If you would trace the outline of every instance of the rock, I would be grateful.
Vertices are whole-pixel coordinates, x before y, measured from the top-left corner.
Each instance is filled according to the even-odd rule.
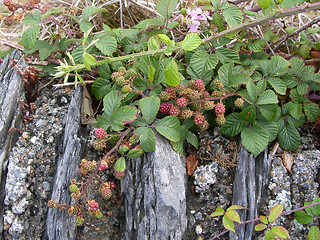
[[[79,134],[80,124],[80,109],[82,98],[82,93],[81,86],[79,86],[76,91],[70,103],[66,120],[64,135],[62,144],[63,152],[58,155],[58,160],[56,173],[54,181],[51,199],[58,201],[60,203],[72,204],[68,189],[70,184],[70,180],[76,178],[76,170],[78,167],[79,161],[83,153],[85,143],[78,134]],[[66,240],[64,239],[72,240],[76,238],[74,217],[67,214],[67,211],[61,211],[58,209],[50,209],[48,211],[46,227],[45,233],[42,239],[53,240]]]
[[[24,82],[20,74],[16,71],[15,67],[11,65],[11,59],[17,60],[17,64],[23,69],[26,65],[24,60],[21,56],[21,52],[14,50],[11,55],[7,55],[0,66],[0,202],[3,203],[5,191],[6,169],[8,162],[7,158],[11,149],[18,136],[18,132],[13,130],[8,133],[9,129],[13,127],[19,129],[21,125],[21,121],[22,109],[18,101],[20,99],[24,99]],[[0,203],[0,234],[0,236],[3,230],[3,223],[4,205]]]
[[[186,203],[186,171],[184,158],[180,157],[172,148],[169,142],[157,133],[156,136],[156,150],[151,153],[147,153],[137,159],[131,159],[127,160],[126,176],[121,183],[122,194],[125,207],[125,225],[122,238],[123,240],[140,239],[167,239],[178,240],[187,239],[186,232],[187,226]]]
[[[194,183],[196,192],[204,194],[202,193],[204,193],[209,189],[211,185],[215,184],[217,182],[217,178],[216,175],[218,171],[218,164],[215,162],[212,163],[212,164],[204,166],[198,166],[194,173],[194,179],[195,177]]]
[[[271,159],[267,155],[268,149],[266,149],[259,155],[255,159],[252,153],[251,154],[242,146],[240,149],[239,155],[237,163],[237,168],[234,183],[233,194],[234,192],[233,198],[232,205],[240,205],[249,209],[247,210],[241,210],[239,215],[242,222],[243,221],[250,220],[255,218],[262,203],[262,198],[264,197],[266,188],[268,183],[268,175],[271,163]],[[253,230],[254,224],[250,223],[237,228],[236,233],[230,232],[230,239],[241,240],[245,239],[250,240],[252,239]]]

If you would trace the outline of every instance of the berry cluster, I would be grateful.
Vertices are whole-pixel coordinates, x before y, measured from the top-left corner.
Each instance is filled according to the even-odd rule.
[[[127,71],[125,67],[121,66],[118,70],[117,72],[113,72],[111,75],[111,79],[117,86],[121,87],[121,91],[125,93],[133,91],[132,90],[132,83],[133,79],[137,76],[136,70],[133,68],[132,68]]]
[[[109,165],[107,164],[101,164],[99,168],[100,173],[101,171],[109,169]]]
[[[95,200],[92,200],[88,202],[89,207],[89,211],[94,212],[98,210],[99,209],[99,205],[96,201],[95,203]]]

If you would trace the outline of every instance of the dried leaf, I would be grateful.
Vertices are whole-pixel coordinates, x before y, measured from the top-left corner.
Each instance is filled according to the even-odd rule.
[[[84,85],[83,88],[83,98],[81,108],[81,124],[86,125],[84,124],[88,124],[96,120],[94,116],[94,113],[92,107],[92,101],[89,93],[86,87]]]
[[[198,164],[198,158],[197,154],[191,154],[187,157],[186,158],[186,162],[187,172],[189,176],[193,175],[194,172]]]
[[[294,156],[285,151],[284,152],[282,155],[282,161],[287,170],[292,174],[292,173],[291,169],[294,162]]]

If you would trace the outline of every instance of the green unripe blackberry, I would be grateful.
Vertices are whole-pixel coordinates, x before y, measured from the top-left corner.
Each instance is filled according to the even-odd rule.
[[[191,101],[194,101],[200,99],[200,96],[198,92],[194,91],[193,91],[188,94],[188,95]]]
[[[131,70],[130,68],[128,72],[129,76],[130,77],[136,77],[137,76],[137,72],[136,72],[135,68],[131,68]]]
[[[163,101],[167,101],[169,98],[170,97],[168,92],[164,91],[159,94],[159,98]]]
[[[75,222],[76,226],[80,226],[83,225],[84,221],[84,218],[82,216],[78,216],[75,218]]]
[[[98,210],[96,214],[95,213],[95,217],[98,219],[101,219],[103,216],[102,212],[99,210]]]
[[[222,88],[223,86],[223,85],[220,79],[215,79],[212,81],[212,85],[216,88]]]
[[[69,187],[70,192],[72,193],[76,193],[78,190],[78,186],[74,184],[71,184]]]
[[[191,109],[194,111],[199,111],[200,107],[200,103],[198,102],[191,104]]]
[[[126,93],[131,91],[132,89],[130,85],[124,85],[122,88],[122,92]]]
[[[201,131],[207,130],[209,128],[209,124],[208,121],[204,120],[203,124],[199,126]]]
[[[211,95],[213,97],[221,97],[225,94],[221,91],[213,91]]]
[[[186,87],[184,85],[180,84],[176,86],[175,89],[176,93],[180,95],[183,94],[184,90],[185,92]]]
[[[97,151],[103,150],[106,146],[105,142],[104,141],[100,141],[98,140],[96,141],[95,141],[93,145],[94,149],[99,150]]]
[[[115,81],[116,85],[117,85],[121,87],[123,87],[123,85],[124,85],[126,81],[124,77],[123,76],[119,76],[118,79],[117,77]]]
[[[113,72],[111,75],[111,79],[114,81],[116,81],[117,78],[121,76],[119,72]]]
[[[180,12],[182,13],[180,14],[186,15],[187,14],[186,9],[187,8],[182,8]]]
[[[129,142],[132,144],[136,144],[137,142],[136,136],[134,135],[129,138]]]
[[[118,71],[120,74],[121,75],[125,75],[126,73],[126,68],[122,66],[120,67],[119,67]]]
[[[221,126],[225,124],[226,120],[224,114],[218,114],[216,120],[217,124]]]
[[[215,106],[213,101],[205,101],[203,104],[203,108],[206,110],[212,110]]]
[[[234,103],[235,106],[239,108],[242,108],[244,104],[244,100],[241,98],[237,98]]]
[[[194,80],[190,80],[187,85],[188,88],[194,89],[195,88],[194,83],[195,85],[195,81]]]
[[[193,115],[193,111],[192,111],[189,109],[186,109],[182,110],[180,114],[183,119],[187,119],[192,117]]]

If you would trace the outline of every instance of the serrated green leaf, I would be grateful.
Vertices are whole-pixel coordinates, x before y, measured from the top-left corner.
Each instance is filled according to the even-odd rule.
[[[197,33],[189,33],[181,43],[181,48],[186,51],[191,51],[197,48],[201,45],[202,42],[201,39]]]
[[[261,52],[266,45],[266,42],[261,39],[259,39],[250,44],[248,44],[248,48],[250,51],[257,52]]]
[[[260,215],[259,219],[262,223],[267,224],[269,223],[268,218],[266,216]]]
[[[23,32],[20,42],[21,45],[25,47],[26,51],[27,50],[34,46],[35,43],[38,37],[40,32],[41,26],[36,25],[32,25],[34,26],[31,26],[26,30]]]
[[[211,15],[212,19],[210,23],[210,25],[216,25],[218,29],[218,33],[219,32],[226,30],[226,26],[225,28],[224,23],[223,17],[219,14],[221,13],[215,12]]]
[[[289,238],[289,234],[287,230],[282,226],[275,226],[271,228],[272,233],[277,237],[281,239],[285,239]]]
[[[303,211],[297,211],[296,214],[296,218],[297,222],[299,222],[301,224],[308,224],[312,222],[313,220],[313,216],[311,216],[305,212]]]
[[[288,74],[288,73],[284,75],[283,74],[282,79],[285,83],[288,88],[292,88],[296,87],[297,83],[298,83],[298,79],[294,76],[292,74]]]
[[[246,84],[252,81],[252,80],[248,75],[240,73],[238,73],[236,74],[232,77],[230,82],[229,85],[235,87],[242,84]]]
[[[143,116],[138,115],[137,119],[133,122],[129,124],[132,126],[137,127],[143,127],[147,125],[146,121],[141,117]]]
[[[171,141],[176,142],[178,142],[180,139],[180,123],[179,119],[175,116],[168,116],[160,120],[156,123],[156,130],[162,135]]]
[[[278,104],[278,100],[277,96],[273,91],[269,89],[262,93],[258,99],[257,103],[258,105],[273,104]]]
[[[257,125],[263,128],[267,131],[269,138],[269,142],[271,142],[275,140],[277,136],[278,132],[278,128],[276,123],[272,121],[261,120],[257,120]]]
[[[277,205],[275,206],[271,209],[268,217],[268,221],[271,223],[275,221],[281,214],[283,211],[283,205]]]
[[[240,119],[239,117],[239,113],[230,113],[226,118],[226,123],[223,125],[222,125],[220,130],[222,134],[233,137],[234,136],[238,135],[249,123],[246,121]]]
[[[111,70],[110,69],[109,64],[103,64],[99,66],[98,69],[98,74],[99,74],[101,78],[108,79],[110,79],[111,74]]]
[[[244,129],[241,133],[241,138],[243,146],[256,157],[257,156],[266,148],[268,144],[269,138],[267,131],[263,128],[259,126],[256,124]]]
[[[316,217],[320,216],[320,208],[318,204],[317,206],[313,206],[305,209],[306,212],[310,215],[314,217]],[[312,203],[308,202],[305,202],[304,205],[305,206],[311,205],[313,203],[317,203],[313,201]]]
[[[232,49],[224,48],[220,48],[215,51],[217,52],[215,52],[218,58],[222,63],[223,64],[230,62],[236,62],[240,61],[239,55],[238,52]]]
[[[122,124],[127,124],[132,122],[136,119],[138,114],[138,110],[134,107],[129,106],[125,106],[121,107],[113,112],[112,118],[111,118],[113,122],[117,122],[118,121],[122,122]]]
[[[278,6],[282,8],[282,9],[286,9],[300,5],[306,1],[302,0],[285,0]]]
[[[275,238],[275,237],[272,232],[271,229],[267,229],[265,236],[265,240],[274,240]]]
[[[298,147],[300,143],[300,137],[299,133],[296,128],[290,125],[286,125],[279,131],[278,136],[278,141],[281,147],[287,150],[291,151],[295,151]]]
[[[126,167],[125,158],[123,157],[119,157],[116,162],[114,168],[117,172],[122,172],[124,171]]]
[[[25,50],[24,53],[31,54],[38,50],[39,50],[39,56],[41,61],[44,61],[49,55],[53,50],[53,47],[47,42],[43,40],[37,40],[34,45],[30,50]]]
[[[264,80],[259,80],[256,84],[257,94],[260,95],[265,91],[266,91],[267,84],[266,80],[262,79]]]
[[[270,78],[268,81],[273,88],[277,93],[281,95],[285,95],[286,93],[286,88],[287,90],[285,82],[283,81],[279,78]]]
[[[258,98],[256,86],[253,82],[249,81],[251,82],[249,82],[246,84],[247,92],[249,96],[251,101],[255,103],[257,100],[257,96]]]
[[[149,68],[148,74],[149,84],[151,85],[153,83],[155,74],[155,69],[152,65],[148,65],[148,70]]]
[[[236,222],[241,223],[240,217],[238,213],[234,210],[227,210],[225,214],[225,216],[231,220]]]
[[[92,86],[91,90],[93,94],[94,94],[97,99],[102,99],[109,91],[111,87],[110,81],[106,79],[102,78],[97,78],[99,79],[96,79]]]
[[[88,18],[90,17],[97,13],[102,12],[107,12],[107,10],[105,8],[101,8],[93,6],[87,6],[83,9],[81,19],[86,20],[90,19]]]
[[[290,72],[292,73],[297,77],[302,79],[305,74],[306,68],[305,70],[305,65],[304,61],[296,57],[293,58],[291,58],[289,62],[290,62],[290,67],[291,65]]]
[[[306,116],[304,115],[303,115],[298,119],[296,119],[292,117],[289,115],[290,116],[286,116],[286,119],[289,125],[291,125],[296,128],[297,128],[303,125],[307,120]]]
[[[279,56],[273,56],[271,60],[269,74],[271,76],[277,77],[278,76],[284,75],[287,71],[290,64],[288,61],[283,58]]]
[[[198,139],[196,135],[193,133],[189,131],[188,130],[186,137],[187,142],[188,142],[192,145],[197,149],[198,149],[199,145]]]
[[[166,65],[166,70],[165,68],[164,73],[166,80],[167,84],[171,86],[175,86],[179,85],[180,81],[180,77],[178,69],[178,67],[177,63],[173,60]]]
[[[91,29],[92,29],[93,26],[91,22],[87,20],[81,20],[79,23],[80,28],[82,32],[86,33],[87,32]]]
[[[255,231],[261,231],[267,228],[267,225],[265,224],[257,224],[254,228]]]
[[[215,54],[209,54],[204,50],[199,50],[193,54],[187,69],[188,74],[191,75],[191,79],[196,79],[211,80],[211,78],[207,79],[205,79],[209,76],[213,76],[212,75],[212,69],[214,69],[218,62],[217,57]],[[192,68],[192,74],[190,71]],[[211,75],[208,75],[209,72]]]
[[[225,19],[229,26],[236,26],[241,24],[243,20],[243,15],[242,11],[238,8],[232,5],[229,5],[227,8],[222,11],[222,13]]]
[[[151,124],[154,120],[158,112],[160,104],[160,100],[159,97],[158,97],[152,96],[154,97],[150,97],[142,98],[139,102],[139,108],[144,118],[148,124]]]
[[[112,56],[112,55],[117,49],[117,42],[115,38],[110,36],[105,36],[95,43],[95,46],[104,54],[108,56]]]
[[[83,56],[83,61],[86,68],[87,69],[90,71],[91,71],[91,66],[95,65],[97,63],[94,57],[91,55],[87,53],[84,53]]]
[[[240,119],[248,122],[252,124],[256,123],[255,122],[256,116],[256,111],[255,107],[251,105],[246,108],[238,115]]]
[[[239,205],[233,205],[229,207],[228,206],[227,211],[230,210],[244,209],[248,209],[247,208]]]
[[[225,216],[223,216],[222,221],[224,227],[228,230],[235,232],[234,226],[234,222]]]
[[[127,154],[128,157],[132,159],[134,159],[140,157],[142,155],[143,151],[142,149],[138,149],[134,148],[135,149],[131,149]]]
[[[302,105],[297,103],[292,103],[290,106],[290,113],[293,118],[298,119],[302,117]]]
[[[103,116],[99,116],[98,114],[97,119],[97,121],[95,122],[90,123],[91,126],[107,129],[111,126],[111,124],[109,120],[107,120],[109,119]]]
[[[49,9],[42,15],[41,20],[42,21],[46,20],[48,17],[54,14],[59,14],[61,13],[61,9],[53,8],[51,9]]]
[[[115,110],[116,111],[119,107],[121,99],[121,96],[117,96],[119,95],[114,91],[112,91],[105,96],[103,100],[104,111],[103,115],[107,118],[111,120],[111,118]]]
[[[38,11],[34,11],[36,12],[31,12],[24,18],[23,23],[25,25],[36,25],[40,24],[41,20],[41,13]]]
[[[217,207],[215,211],[211,214],[210,213],[210,217],[213,217],[220,216],[224,215],[225,212],[223,208],[219,207]]]
[[[308,89],[309,85],[305,82],[301,82],[297,84],[297,92],[299,95],[303,95],[307,93],[308,91]]]
[[[318,227],[316,226],[311,226],[310,230],[309,231],[307,236],[307,240],[319,240],[320,238],[320,231]]]
[[[150,128],[143,128],[144,130],[140,135],[139,139],[140,141],[140,145],[142,149],[146,152],[153,152],[155,149],[156,144],[155,135],[152,129]]]
[[[159,0],[156,5],[156,8],[157,12],[161,14],[165,19],[169,19],[170,18],[178,3],[178,0]]]
[[[291,90],[289,95],[293,102],[295,102],[299,103],[303,102],[303,97],[297,93],[297,89],[296,88]]]
[[[279,107],[275,104],[265,104],[267,105],[262,105],[259,110],[260,110],[260,111],[264,118],[266,118],[266,120],[270,121],[274,121],[277,115],[277,112]]]

